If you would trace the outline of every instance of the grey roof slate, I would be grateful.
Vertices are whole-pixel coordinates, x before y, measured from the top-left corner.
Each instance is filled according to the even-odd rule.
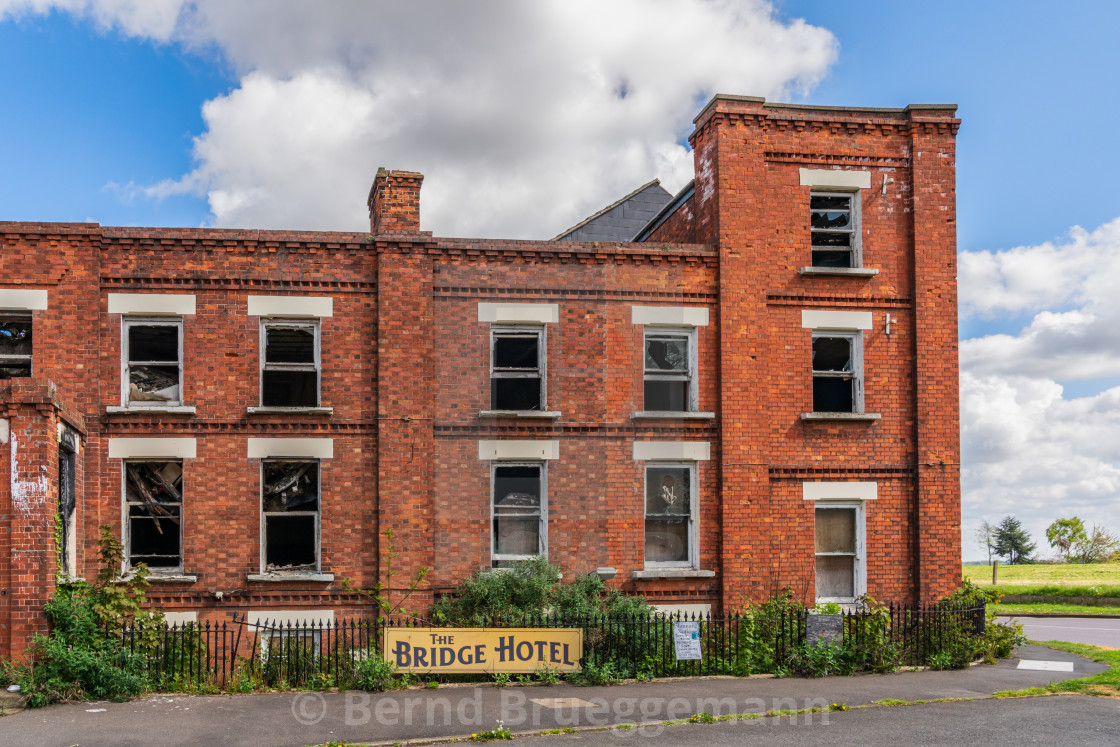
[[[553,241],[601,241],[605,242],[628,241],[665,207],[672,197],[660,184],[659,180],[655,179],[627,195],[555,237]]]

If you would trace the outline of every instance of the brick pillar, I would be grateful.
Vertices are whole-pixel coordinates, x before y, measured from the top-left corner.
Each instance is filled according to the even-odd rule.
[[[768,475],[770,437],[766,380],[766,274],[758,270],[768,264],[762,197],[767,191],[762,138],[747,136],[743,129],[760,127],[764,117],[761,98],[736,100],[734,117],[727,115],[728,102],[718,101],[699,123],[694,143],[696,164],[696,204],[698,240],[719,245],[720,422],[721,486],[719,501],[722,533],[721,562],[722,606],[731,611],[753,600],[763,600],[772,595],[777,561],[772,542],[772,511]]]
[[[6,421],[7,443],[0,443],[0,468],[6,478],[0,486],[0,524],[7,528],[5,553],[0,568],[0,625],[8,627],[0,637],[0,656],[23,659],[35,633],[46,631],[48,625],[42,608],[54,593],[58,568],[56,525],[58,502],[58,411],[44,387],[28,383],[11,385],[0,390],[0,416]]]
[[[423,244],[377,243],[378,280],[378,488],[378,531],[394,530],[393,543],[400,555],[393,563],[392,588],[403,588],[419,565],[434,568],[434,503],[435,485],[433,423],[435,408],[435,383],[432,284],[432,264]],[[380,582],[385,583],[385,538],[378,536],[378,566]],[[423,609],[431,598],[421,593],[409,598],[408,610]]]
[[[950,107],[910,107],[913,196],[915,343],[917,423],[917,488],[918,594],[922,601],[934,601],[957,587],[961,576],[959,407],[958,386],[959,375],[956,282],[955,139],[959,123]]]
[[[370,212],[371,234],[376,235],[399,232],[417,233],[420,229],[419,216],[419,195],[424,176],[418,172],[395,171],[379,168],[372,185],[367,202]]]

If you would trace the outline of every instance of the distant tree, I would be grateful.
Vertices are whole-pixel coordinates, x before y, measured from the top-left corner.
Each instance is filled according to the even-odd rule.
[[[988,564],[991,565],[995,546],[997,528],[986,520],[984,520],[976,531],[975,537],[978,544],[987,551],[988,559]]]
[[[1061,518],[1054,521],[1046,530],[1046,537],[1051,547],[1056,549],[1069,562],[1071,553],[1074,547],[1087,541],[1088,537],[1082,520],[1075,516],[1070,518]]]
[[[1008,558],[1008,562],[1012,564],[1027,563],[1031,561],[1031,556],[1036,548],[1036,543],[1032,542],[1028,533],[1022,526],[1021,521],[1008,514],[999,524],[996,529],[996,538],[994,548],[997,555]]]
[[[1087,533],[1084,539],[1074,547],[1074,553],[1081,563],[1096,563],[1107,562],[1120,551],[1120,540],[1117,536],[1098,524],[1094,524],[1092,530]]]

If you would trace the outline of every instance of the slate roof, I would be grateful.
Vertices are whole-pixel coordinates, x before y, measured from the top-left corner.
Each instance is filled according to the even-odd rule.
[[[673,197],[660,184],[659,179],[654,179],[627,195],[553,238],[554,241],[577,241],[628,242],[666,206]]]

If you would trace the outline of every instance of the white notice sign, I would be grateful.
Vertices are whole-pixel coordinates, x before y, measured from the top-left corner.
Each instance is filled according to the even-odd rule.
[[[674,626],[674,639],[676,660],[702,660],[699,632],[699,621],[675,621]]]

